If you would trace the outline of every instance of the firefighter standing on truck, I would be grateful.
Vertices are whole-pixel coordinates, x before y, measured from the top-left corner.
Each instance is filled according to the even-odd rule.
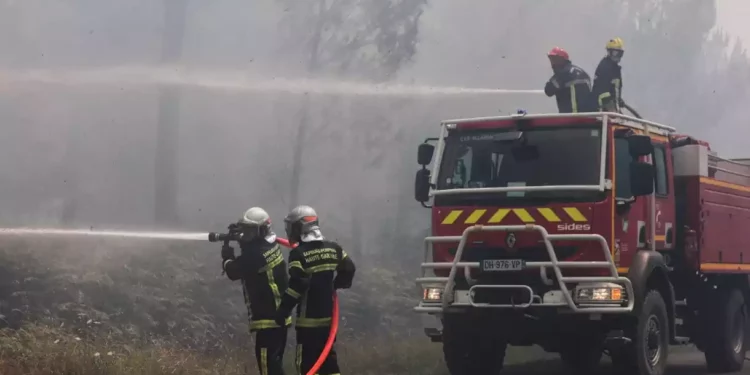
[[[624,45],[622,39],[618,37],[608,41],[606,45],[607,54],[600,62],[596,69],[593,87],[594,97],[597,99],[599,111],[614,112],[621,113],[621,107],[623,103],[621,96],[622,88],[622,82],[621,67],[619,63],[624,53]]]
[[[298,245],[289,254],[289,287],[283,297],[276,321],[281,322],[287,318],[298,303],[296,326],[297,340],[296,365],[299,374],[304,375],[310,370],[321,354],[328,338],[332,322],[333,304],[333,294],[336,289],[347,289],[351,287],[356,265],[338,243],[324,239],[320,230],[317,214],[313,208],[304,205],[294,208],[285,219],[286,232],[290,243]],[[316,373],[320,375],[340,375],[336,351],[332,347],[325,361]]]
[[[589,75],[581,68],[571,63],[568,53],[563,49],[559,47],[555,47],[547,54],[553,71],[553,75],[544,87],[545,94],[549,97],[555,96],[560,113],[567,113],[590,112],[594,110],[593,102],[591,96],[591,83]]]
[[[271,229],[271,220],[266,211],[258,207],[254,207],[247,210],[236,226],[241,229],[242,236],[240,241],[241,255],[235,257],[234,248],[225,245],[222,249],[223,268],[230,280],[242,280],[243,292],[249,315],[250,332],[255,332],[255,353],[261,375],[284,375],[283,366],[283,356],[286,344],[287,331],[291,323],[291,317],[278,323],[275,320],[282,296],[287,287],[288,279],[285,262],[280,245],[276,243],[276,236]]]

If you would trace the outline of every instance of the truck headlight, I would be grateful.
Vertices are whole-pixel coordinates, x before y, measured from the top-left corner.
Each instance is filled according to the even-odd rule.
[[[581,284],[576,287],[574,297],[577,303],[620,303],[624,301],[626,297],[622,286],[614,283],[601,283],[599,284]]]
[[[439,287],[431,286],[425,286],[423,289],[423,301],[428,302],[438,302],[442,301],[443,292],[443,288]]]

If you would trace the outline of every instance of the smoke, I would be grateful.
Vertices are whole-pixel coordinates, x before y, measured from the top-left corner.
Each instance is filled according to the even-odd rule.
[[[6,182],[0,191],[0,225],[102,227],[136,229],[219,230],[251,205],[265,206],[276,219],[293,203],[307,203],[319,209],[325,229],[353,243],[351,232],[361,232],[360,247],[375,247],[384,232],[418,235],[428,228],[428,213],[411,199],[416,144],[436,134],[441,119],[509,114],[521,108],[534,112],[555,112],[554,101],[539,94],[550,73],[544,53],[554,45],[563,46],[590,75],[603,52],[602,45],[616,25],[629,50],[624,59],[625,99],[646,117],[708,136],[712,142],[734,146],[718,132],[703,133],[708,113],[721,113],[723,118],[741,117],[741,109],[686,111],[704,105],[720,106],[722,100],[744,97],[735,82],[716,75],[722,73],[703,57],[701,39],[714,28],[710,18],[712,4],[666,8],[675,16],[704,6],[707,20],[683,32],[682,23],[660,24],[641,15],[655,11],[644,2],[631,2],[616,19],[601,18],[606,6],[602,1],[582,7],[519,1],[480,1],[470,8],[439,0],[417,12],[404,4],[388,18],[374,19],[375,32],[360,32],[369,13],[356,10],[371,3],[339,2],[317,40],[309,39],[320,11],[311,4],[267,0],[248,3],[234,1],[188,2],[183,15],[157,2],[143,0],[107,5],[78,1],[50,4],[38,1],[0,2],[0,45],[6,53],[0,56],[0,118],[4,136],[0,143],[0,165]],[[162,184],[174,198],[177,221],[157,223],[155,186]],[[685,37],[688,47],[660,49],[671,44],[631,25],[634,19]],[[305,132],[299,167],[299,202],[291,202],[296,137],[304,121]],[[373,37],[390,30],[389,38],[405,38],[414,43],[383,51],[388,39]],[[703,87],[699,82],[721,82],[721,92],[704,94],[688,88]],[[177,86],[178,95],[167,100],[160,89]],[[741,59],[724,69],[742,70]],[[158,124],[170,124],[166,134]]]
[[[723,71],[702,56],[707,30],[715,30],[711,3],[666,7],[674,19],[701,6],[706,16],[698,25],[660,24],[646,2],[632,2],[614,19],[602,17],[607,5],[602,1],[582,7],[521,1],[480,1],[470,8],[439,0],[417,12],[405,5],[388,18],[372,20],[381,32],[397,30],[387,37],[406,38],[413,43],[395,50],[379,50],[386,39],[359,32],[368,13],[354,10],[369,3],[340,2],[315,45],[309,37],[319,11],[312,4],[266,0],[249,3],[235,1],[189,2],[182,17],[165,18],[166,3],[142,0],[108,5],[79,1],[57,3],[0,1],[0,115],[4,136],[0,143],[0,163],[5,181],[0,192],[0,224],[88,227],[154,228],[157,180],[170,180],[177,220],[161,227],[203,230],[222,228],[250,205],[264,206],[279,218],[291,203],[309,203],[319,210],[326,228],[349,238],[354,216],[362,216],[363,246],[373,247],[386,229],[419,234],[428,227],[427,212],[410,199],[416,144],[437,133],[436,125],[441,119],[509,114],[522,107],[530,112],[554,112],[554,101],[539,94],[550,73],[544,53],[557,44],[568,49],[574,62],[592,74],[608,35],[616,30],[626,41],[624,97],[646,117],[707,136],[712,142],[736,148],[732,139],[721,138],[722,132],[704,132],[710,113],[729,119],[742,117],[741,107],[717,109],[723,101],[741,100],[746,93],[722,72],[745,72],[746,59],[734,56]],[[304,118],[306,129],[300,169],[300,202],[290,202],[295,137]],[[169,24],[183,31],[173,62],[165,63],[163,41],[177,38],[165,29]],[[675,49],[672,42],[651,36],[649,29],[634,24],[665,28],[662,34],[685,35],[685,46]],[[179,93],[166,107],[160,87],[177,86]],[[156,168],[158,153],[172,158],[168,173]],[[165,144],[158,123],[175,124]],[[695,91],[694,87],[721,88],[716,93]],[[718,37],[711,48],[722,48]]]
[[[427,137],[436,137],[442,119],[510,114],[524,108],[530,113],[555,112],[555,100],[539,94],[551,74],[545,52],[558,45],[568,49],[573,61],[592,75],[610,36],[622,36],[628,49],[623,59],[624,99],[647,118],[677,127],[682,132],[706,137],[720,153],[744,149],[746,84],[750,70],[742,48],[719,62],[730,38],[707,38],[715,28],[714,1],[664,2],[665,17],[644,0],[615,5],[607,1],[473,1],[471,6],[456,1],[432,1],[423,8],[420,1],[336,1],[341,8],[317,9],[327,1],[188,1],[183,17],[165,17],[170,1],[134,0],[125,2],[0,0],[0,159],[0,226],[35,228],[109,228],[113,230],[191,232],[189,240],[223,228],[251,206],[262,206],[271,214],[277,233],[290,204],[309,204],[317,209],[325,237],[339,241],[356,260],[394,272],[394,285],[416,275],[422,240],[430,225],[429,212],[412,199],[417,145]],[[394,11],[377,8],[385,3],[402,5]],[[179,39],[179,46],[164,47],[163,40]],[[155,206],[167,212],[157,221]],[[294,173],[300,183],[293,189]]]

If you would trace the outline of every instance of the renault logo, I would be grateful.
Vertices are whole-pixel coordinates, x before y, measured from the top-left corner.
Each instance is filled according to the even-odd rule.
[[[511,233],[509,233],[506,238],[506,244],[509,250],[513,249],[516,243],[516,239],[515,234]]]

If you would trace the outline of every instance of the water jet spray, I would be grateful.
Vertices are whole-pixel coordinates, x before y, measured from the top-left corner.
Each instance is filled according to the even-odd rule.
[[[128,86],[172,85],[232,91],[265,92],[280,92],[296,94],[347,95],[358,96],[435,96],[525,94],[540,95],[544,90],[488,88],[412,85],[390,83],[382,84],[324,79],[302,79],[275,77],[268,79],[268,75],[254,74],[246,71],[234,70],[223,70],[219,71],[186,69],[162,65],[160,66],[121,66],[102,68],[80,69],[8,70],[0,70],[0,84],[38,84],[72,86],[81,86],[104,85],[121,87]]]
[[[136,238],[151,239],[166,239],[173,240],[204,241],[208,239],[208,232],[168,232],[146,231],[124,231],[102,230],[88,230],[41,228],[0,228],[0,236],[83,236],[106,237]]]

